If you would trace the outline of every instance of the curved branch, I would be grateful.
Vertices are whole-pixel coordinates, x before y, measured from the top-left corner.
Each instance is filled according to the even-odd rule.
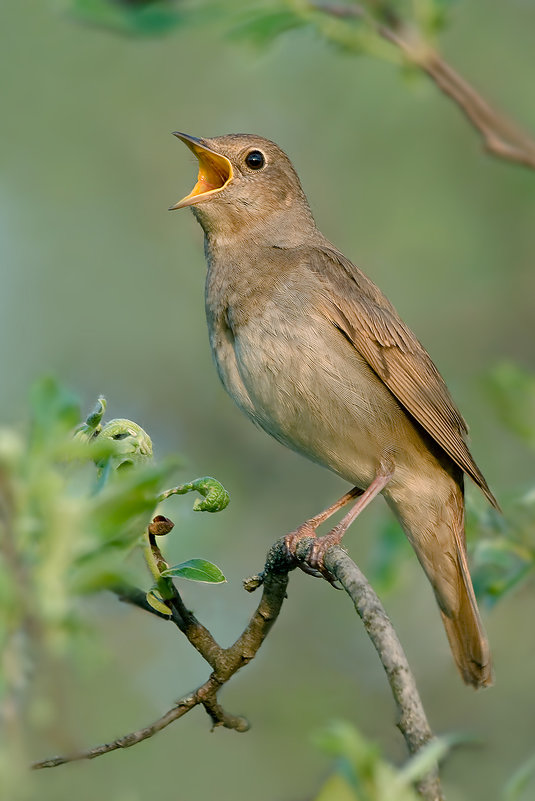
[[[234,674],[253,659],[279,614],[286,595],[288,572],[296,566],[294,561],[289,565],[286,556],[281,560],[276,554],[268,559],[269,567],[255,585],[263,584],[262,597],[246,628],[233,645],[226,649],[219,646],[211,634],[186,607],[177,589],[169,601],[173,613],[168,619],[146,604],[145,593],[133,587],[118,587],[114,590],[120,598],[164,619],[172,620],[196,649],[214,669],[208,680],[192,693],[180,699],[175,706],[151,724],[110,742],[68,755],[52,757],[33,763],[32,769],[50,768],[75,761],[95,758],[119,749],[130,747],[152,736],[199,705],[203,706],[210,718],[213,727],[221,726],[240,732],[248,731],[249,725],[247,719],[227,713],[218,702],[217,694]]]
[[[335,546],[327,551],[324,561],[325,566],[341,584],[351,599],[378,654],[386,674],[399,714],[398,726],[404,738],[410,753],[414,754],[434,738],[425,713],[415,680],[396,632],[380,600],[362,572],[342,548]],[[443,797],[438,776],[438,772],[436,768],[418,784],[420,795],[429,801],[442,801]]]
[[[174,707],[153,723],[141,729],[118,738],[112,742],[99,745],[83,751],[75,752],[69,755],[52,757],[31,764],[33,770],[53,767],[79,760],[92,759],[122,748],[127,748],[151,737],[187,713],[199,703],[196,697],[197,691],[180,699]]]
[[[263,573],[245,581],[245,589],[251,592],[263,585],[262,597],[245,630],[229,648],[221,648],[210,633],[186,607],[177,589],[173,586],[173,597],[168,600],[172,614],[168,619],[173,621],[214,670],[209,679],[194,692],[184,697],[171,709],[152,724],[108,743],[69,755],[49,758],[32,764],[33,769],[53,767],[77,760],[92,759],[120,748],[127,748],[149,738],[197,706],[202,705],[210,717],[213,727],[221,726],[243,732],[250,726],[244,718],[227,713],[219,704],[218,692],[235,673],[253,659],[279,614],[285,598],[289,572],[297,566],[310,568],[309,557],[312,538],[308,537],[297,543],[295,558],[289,555],[284,537],[270,548]],[[399,715],[398,726],[406,742],[409,753],[414,754],[434,739],[414,679],[398,637],[378,597],[361,571],[342,548],[334,546],[325,553],[324,565],[342,586],[350,597],[378,654],[387,676]],[[418,789],[425,801],[444,801],[436,767],[419,782]],[[154,610],[147,605],[142,592],[133,588],[116,588],[119,597],[154,614]]]
[[[364,6],[324,2],[311,2],[311,7],[315,10],[338,19],[365,19],[377,35],[388,41],[401,50],[408,61],[422,70],[437,86],[440,90],[456,104],[482,138],[488,152],[499,158],[535,169],[535,141],[507,118],[496,110],[426,42],[422,41],[417,32],[406,27],[393,11],[388,13],[388,7],[382,9],[384,22],[380,22],[367,12]]]

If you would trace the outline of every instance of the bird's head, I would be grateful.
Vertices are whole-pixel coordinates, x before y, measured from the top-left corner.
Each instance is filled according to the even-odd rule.
[[[198,159],[199,167],[197,182],[190,193],[169,209],[174,210],[190,206],[207,234],[228,237],[246,232],[252,237],[268,236],[272,241],[275,233],[286,242],[304,234],[315,225],[298,177],[288,157],[275,143],[256,135],[235,134],[203,139],[175,131],[175,136],[185,143]]]

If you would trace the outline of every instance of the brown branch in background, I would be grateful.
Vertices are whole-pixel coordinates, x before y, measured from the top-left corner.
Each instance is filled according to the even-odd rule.
[[[535,169],[535,140],[520,129],[506,117],[497,111],[426,42],[422,40],[416,31],[406,26],[392,11],[382,12],[383,22],[378,21],[361,6],[321,2],[311,2],[311,7],[315,10],[340,19],[366,19],[378,35],[398,47],[410,63],[416,66],[428,75],[442,92],[454,102],[481,136],[488,152],[497,157]]]

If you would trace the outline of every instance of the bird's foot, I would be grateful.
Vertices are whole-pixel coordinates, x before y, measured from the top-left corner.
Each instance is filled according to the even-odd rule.
[[[308,520],[295,530],[287,534],[284,538],[284,543],[289,557],[296,560],[299,568],[304,572],[315,577],[321,578],[322,574],[317,570],[311,567],[305,562],[302,561],[297,554],[297,547],[302,540],[312,538],[316,540],[315,526]]]
[[[295,530],[285,536],[284,541],[289,556],[296,560],[299,568],[304,572],[317,578],[324,578],[333,586],[338,589],[335,578],[324,566],[324,556],[327,550],[340,542],[342,537],[336,528],[324,536],[318,537],[315,531],[315,527],[311,521],[307,521]],[[298,546],[305,539],[312,540],[307,552],[305,561],[302,553],[298,554]]]
[[[326,567],[324,562],[325,556],[329,549],[335,546],[339,546],[342,540],[343,533],[336,527],[322,537],[316,537],[310,548],[307,561],[310,569],[328,581],[335,589],[340,589],[336,578]]]

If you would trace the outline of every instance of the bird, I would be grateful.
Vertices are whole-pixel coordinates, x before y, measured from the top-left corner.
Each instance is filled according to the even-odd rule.
[[[397,518],[432,586],[457,668],[464,682],[478,689],[494,682],[489,644],[478,609],[468,565],[464,521],[464,473],[472,479],[495,509],[500,507],[466,445],[467,426],[430,356],[378,287],[318,230],[297,174],[287,154],[272,141],[254,134],[230,134],[208,138],[173,132],[198,158],[198,179],[192,191],[168,210],[190,207],[203,230],[207,269],[205,303],[210,343],[219,376],[226,391],[253,422],[284,445],[334,472],[354,487],[345,496],[286,536],[290,552],[302,536],[316,536],[316,528],[342,507],[353,502],[352,508],[328,534],[314,538],[312,568],[326,575],[323,558],[328,547],[340,543],[348,526],[380,492]]]

